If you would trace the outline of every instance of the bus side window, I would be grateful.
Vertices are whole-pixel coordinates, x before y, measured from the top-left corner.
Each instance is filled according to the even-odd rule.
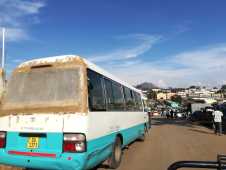
[[[124,89],[124,93],[126,106],[126,111],[133,111],[133,106],[134,104],[132,96],[129,88],[125,87],[122,89]]]
[[[114,101],[113,96],[112,85],[111,80],[105,79],[104,78],[105,87],[106,95],[106,99],[107,109],[108,111],[112,111],[113,109]]]
[[[133,111],[137,111],[136,102],[135,96],[135,92],[131,90],[130,89],[130,93],[132,100],[132,109]]]
[[[114,101],[114,108],[112,108],[116,111],[124,111],[125,109],[125,105],[123,93],[122,88],[123,87],[119,84],[114,82],[112,84],[113,93]]]
[[[102,83],[101,82],[102,76],[95,72],[91,70],[87,70],[88,78],[88,95],[89,107],[90,111],[105,111],[106,109],[104,96]]]
[[[134,94],[135,94],[136,108],[137,111],[142,111],[143,110],[142,107],[142,102],[140,94],[135,92]]]

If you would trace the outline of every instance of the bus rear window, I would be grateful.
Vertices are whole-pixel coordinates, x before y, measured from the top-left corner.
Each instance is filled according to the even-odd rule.
[[[7,88],[6,95],[4,102],[6,104],[18,104],[25,107],[30,104],[39,104],[48,105],[49,103],[73,100],[74,101],[80,100],[79,99],[81,95],[80,85],[81,87],[80,76],[80,69],[76,68],[58,69],[50,67],[45,68],[39,68],[33,69],[28,72],[19,72],[12,75]]]

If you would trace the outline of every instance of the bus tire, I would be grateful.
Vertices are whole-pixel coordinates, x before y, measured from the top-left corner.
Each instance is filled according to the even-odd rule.
[[[141,140],[142,142],[145,141],[147,132],[148,132],[147,127],[148,126],[144,125],[144,133],[138,138],[140,142]]]
[[[120,138],[121,137],[116,137],[116,139],[113,145],[112,149],[112,153],[111,155],[108,159],[108,165],[110,169],[115,169],[119,167],[121,162],[122,156],[122,142]]]

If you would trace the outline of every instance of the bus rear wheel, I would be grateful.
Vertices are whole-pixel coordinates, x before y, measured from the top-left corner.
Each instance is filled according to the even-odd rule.
[[[146,137],[147,132],[148,133],[147,127],[148,126],[144,125],[144,133],[138,138],[140,142],[141,140],[142,142],[145,141]]]
[[[122,156],[122,142],[120,138],[118,137],[117,137],[113,145],[112,152],[111,156],[108,159],[108,164],[109,168],[114,169],[118,168],[121,162]]]

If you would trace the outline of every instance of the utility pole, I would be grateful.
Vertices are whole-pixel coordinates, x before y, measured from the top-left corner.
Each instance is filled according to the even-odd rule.
[[[2,28],[2,69],[4,69],[5,65],[5,28]]]
[[[0,96],[1,98],[3,94],[5,89],[5,73],[4,68],[5,70],[4,66],[5,68],[5,28],[2,28],[2,54],[1,63],[2,61],[1,65],[2,63],[0,70]]]

